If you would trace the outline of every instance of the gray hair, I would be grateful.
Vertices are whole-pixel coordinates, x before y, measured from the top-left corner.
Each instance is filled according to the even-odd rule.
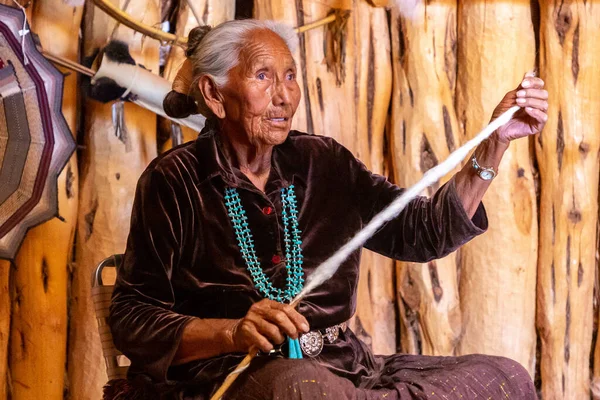
[[[257,30],[266,29],[270,30],[282,38],[292,54],[298,46],[298,37],[294,29],[288,25],[276,21],[248,19],[244,20],[233,20],[222,23],[210,30],[204,30],[194,36],[190,31],[187,54],[192,63],[195,78],[205,75],[209,76],[219,88],[227,84],[229,71],[238,65],[240,53],[250,32]],[[213,116],[212,112],[207,106],[202,95],[197,88],[197,79],[194,79],[191,90],[198,103],[198,111],[207,117]]]

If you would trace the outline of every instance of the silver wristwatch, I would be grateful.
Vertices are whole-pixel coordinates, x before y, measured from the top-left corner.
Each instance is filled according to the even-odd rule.
[[[492,168],[490,167],[488,168],[480,166],[477,161],[475,155],[473,155],[472,159],[472,163],[473,167],[480,178],[486,181],[490,181],[491,180],[497,175],[496,171]]]

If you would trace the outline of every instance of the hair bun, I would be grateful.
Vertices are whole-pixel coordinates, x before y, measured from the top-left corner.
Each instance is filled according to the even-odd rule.
[[[206,35],[212,28],[208,25],[199,26],[194,28],[189,32],[188,37],[187,48],[185,53],[187,57],[190,57],[195,51],[199,44]]]
[[[163,101],[163,107],[165,112],[169,117],[174,118],[185,118],[189,116],[194,114],[198,114],[198,111],[196,103],[193,97],[180,93],[176,91],[172,90],[166,96]]]

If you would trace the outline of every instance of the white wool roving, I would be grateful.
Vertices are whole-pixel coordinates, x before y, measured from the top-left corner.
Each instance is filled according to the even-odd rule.
[[[377,215],[347,243],[322,264],[308,277],[304,289],[292,300],[291,304],[294,308],[301,299],[322,283],[333,276],[341,264],[353,252],[362,246],[383,224],[397,216],[411,200],[418,196],[424,189],[436,182],[460,164],[462,160],[468,156],[470,151],[491,135],[495,130],[508,122],[520,107],[514,106],[497,118],[473,138],[448,156],[446,160],[435,167],[426,172],[421,180],[405,191],[388,206]],[[257,353],[256,348],[252,348],[250,352],[226,378],[224,382],[212,396],[210,400],[221,400],[223,395],[240,373],[247,369],[250,363]]]
[[[513,106],[492,122],[473,138],[448,156],[446,160],[426,172],[421,180],[405,191],[388,206],[378,214],[348,242],[323,263],[309,276],[303,289],[291,303],[295,304],[319,285],[333,276],[339,267],[351,254],[362,246],[384,224],[400,214],[409,202],[418,196],[425,189],[439,180],[451,171],[465,159],[473,149],[487,138],[497,129],[508,122],[520,107]]]

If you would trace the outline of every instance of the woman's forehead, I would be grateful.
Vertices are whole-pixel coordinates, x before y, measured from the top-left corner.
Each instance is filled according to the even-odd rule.
[[[285,41],[277,34],[267,29],[262,29],[251,32],[248,36],[240,53],[240,63],[246,68],[252,68],[261,65],[283,62],[294,67],[295,62],[291,53]]]

